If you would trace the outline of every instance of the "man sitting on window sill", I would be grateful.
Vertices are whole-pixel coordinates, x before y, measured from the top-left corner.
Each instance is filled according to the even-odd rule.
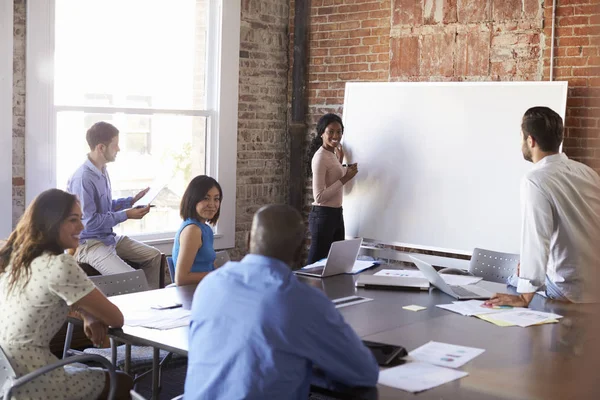
[[[87,131],[86,138],[91,150],[85,162],[75,172],[68,182],[68,191],[78,196],[83,213],[84,230],[80,233],[79,246],[75,255],[77,262],[89,264],[103,275],[127,272],[133,270],[124,260],[139,264],[144,271],[151,289],[159,288],[159,273],[161,261],[161,254],[157,249],[124,236],[117,236],[113,230],[114,226],[129,219],[142,219],[150,210],[150,206],[133,208],[134,204],[148,192],[149,188],[141,191],[134,197],[112,199],[110,179],[106,167],[109,162],[115,161],[119,148],[119,130],[107,122],[97,122]]]

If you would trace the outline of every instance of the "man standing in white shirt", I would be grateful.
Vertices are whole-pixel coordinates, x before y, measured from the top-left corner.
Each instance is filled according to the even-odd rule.
[[[495,294],[487,303],[494,305],[528,306],[537,291],[544,289],[547,297],[577,303],[595,302],[597,275],[600,264],[600,177],[596,172],[584,164],[571,160],[563,153],[559,153],[563,135],[563,121],[557,113],[546,107],[533,107],[526,111],[522,121],[522,151],[525,159],[534,163],[533,169],[525,175],[521,183],[522,228],[521,233],[520,265],[515,282],[519,295]]]

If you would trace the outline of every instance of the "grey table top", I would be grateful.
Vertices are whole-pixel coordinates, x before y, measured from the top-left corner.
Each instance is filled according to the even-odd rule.
[[[526,328],[514,327],[499,327],[477,318],[461,316],[434,306],[456,300],[434,288],[427,291],[411,290],[379,290],[354,288],[355,275],[339,275],[323,279],[298,276],[300,280],[324,291],[331,299],[355,295],[367,297],[375,300],[339,309],[345,319],[363,339],[405,346],[409,352],[431,340],[486,349],[484,353],[461,368],[470,373],[467,377],[416,395],[380,385],[378,389],[380,399],[392,399],[417,397],[428,399],[451,398],[475,399],[518,398],[570,398],[581,385],[563,385],[561,378],[567,372],[576,370],[582,361],[578,357],[584,347],[585,328],[583,323],[590,311],[581,306],[550,301],[537,294],[530,307],[537,310],[552,312],[565,316],[559,323]],[[186,355],[188,348],[188,327],[183,327],[166,331],[125,326],[122,331],[113,332],[113,336],[135,344],[152,346]],[[145,305],[169,301],[181,302],[184,308],[190,308],[195,286],[185,286],[111,297],[112,301],[126,314]],[[488,290],[500,292],[510,291],[503,284],[480,282]],[[402,305],[423,305],[427,310],[415,312],[402,309]],[[384,267],[379,267],[363,272],[371,274]],[[588,398],[587,391],[581,398]],[[554,397],[560,394],[567,397]]]

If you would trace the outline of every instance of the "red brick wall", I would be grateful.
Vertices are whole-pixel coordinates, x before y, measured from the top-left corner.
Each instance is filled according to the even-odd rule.
[[[600,0],[560,0],[556,12],[554,80],[567,80],[569,84],[564,151],[571,157],[587,164],[600,172],[600,71],[599,67],[600,63]],[[544,79],[548,79],[550,72],[550,55],[552,10],[549,6],[544,13],[545,27],[544,31],[546,38],[543,56],[544,68]]]
[[[345,83],[349,81],[445,81],[542,80],[548,77],[550,34],[552,1],[529,0],[311,0],[308,75],[307,89],[309,110],[307,139],[313,136],[316,120],[326,112],[342,112]],[[600,27],[599,0],[559,0],[555,79],[560,80],[568,79],[570,83],[565,150],[569,155],[600,170],[600,128],[598,124],[599,76],[591,65],[598,62],[598,47],[592,47],[593,34],[597,35]],[[313,196],[307,183],[306,203],[310,204]]]

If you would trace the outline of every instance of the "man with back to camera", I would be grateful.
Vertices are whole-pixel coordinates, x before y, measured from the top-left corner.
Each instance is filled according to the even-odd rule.
[[[75,172],[68,182],[67,190],[79,198],[83,215],[84,230],[80,233],[80,243],[76,253],[77,262],[89,264],[104,275],[128,272],[134,270],[124,260],[140,264],[145,273],[150,288],[158,288],[161,254],[157,249],[124,236],[116,236],[112,228],[128,219],[141,219],[149,212],[150,206],[132,208],[134,204],[148,192],[149,187],[130,198],[112,199],[110,179],[106,167],[108,163],[115,161],[119,148],[119,130],[108,122],[97,122],[87,131],[86,139],[91,151],[87,154],[87,159]]]
[[[377,383],[379,368],[372,354],[323,293],[299,281],[293,273],[290,267],[301,255],[305,231],[301,216],[295,209],[286,205],[269,205],[261,208],[254,216],[249,241],[249,253],[239,262],[230,262],[207,276],[197,287],[192,304],[189,339],[188,366],[184,399],[308,399],[313,367],[317,366],[326,374],[326,379],[350,386],[373,386]]]
[[[517,274],[510,281],[520,295],[496,294],[485,303],[495,305],[528,306],[536,291],[544,289],[548,298],[579,303],[595,302],[597,271],[600,266],[600,247],[597,242],[600,235],[600,178],[596,172],[584,164],[571,160],[559,150],[563,137],[563,121],[557,113],[546,107],[533,107],[526,111],[522,121],[522,151],[525,159],[534,163],[533,169],[526,174],[521,183],[522,222],[520,264]]]

